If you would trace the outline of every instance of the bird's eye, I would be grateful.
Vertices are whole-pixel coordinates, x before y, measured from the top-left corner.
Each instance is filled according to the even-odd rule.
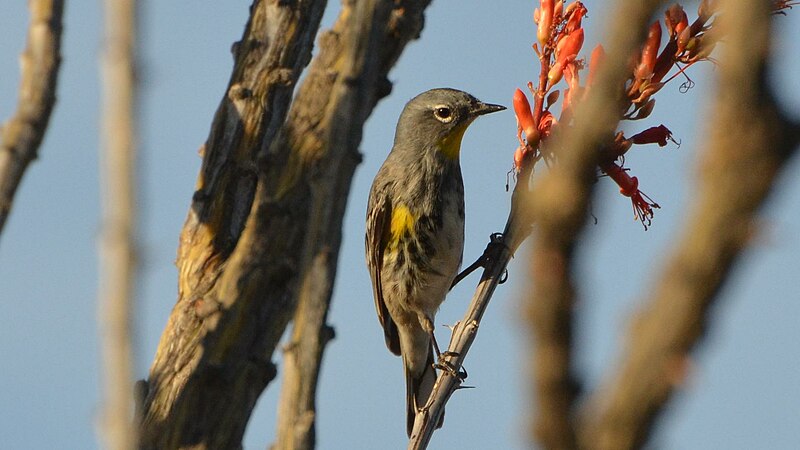
[[[452,121],[452,112],[450,108],[443,106],[439,106],[434,109],[434,114],[437,119],[442,122],[446,123]]]

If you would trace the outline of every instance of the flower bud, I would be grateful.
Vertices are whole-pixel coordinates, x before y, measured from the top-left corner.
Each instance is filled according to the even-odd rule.
[[[543,46],[545,46],[550,38],[553,18],[554,6],[554,0],[541,0],[540,5],[541,6],[537,31],[537,41]]]
[[[563,75],[563,71],[564,67],[563,63],[557,61],[550,69],[547,76],[548,82],[550,86],[554,85],[560,81]]]
[[[639,79],[649,79],[653,72],[660,44],[662,31],[661,30],[660,22],[656,21],[649,28],[647,39],[642,51],[640,62],[635,71],[635,76]]]
[[[590,57],[589,66],[589,70],[587,78],[587,86],[591,86],[593,83],[598,71],[603,63],[605,56],[604,48],[598,44],[593,50]]]
[[[526,139],[530,140],[533,135],[537,133],[536,128],[530,106],[527,98],[523,91],[516,89],[513,98],[513,105],[515,113],[519,126],[526,134]]]
[[[555,3],[553,17],[557,20],[559,20],[563,13],[563,0],[557,0]]]

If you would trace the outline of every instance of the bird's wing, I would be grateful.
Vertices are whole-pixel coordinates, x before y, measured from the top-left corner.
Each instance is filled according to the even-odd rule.
[[[383,328],[387,347],[393,354],[400,355],[400,345],[397,327],[389,313],[384,300],[381,275],[385,247],[389,238],[392,210],[392,206],[388,196],[383,192],[373,192],[375,202],[371,202],[372,209],[368,212],[366,230],[367,263],[372,281],[375,304],[379,321]]]

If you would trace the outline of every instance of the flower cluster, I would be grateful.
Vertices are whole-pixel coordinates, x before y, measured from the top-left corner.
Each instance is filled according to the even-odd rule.
[[[528,88],[534,101],[532,108],[526,94],[518,88],[514,94],[513,103],[518,125],[519,146],[514,155],[514,166],[517,174],[523,167],[532,169],[539,159],[550,165],[557,161],[557,153],[547,147],[547,140],[556,128],[571,127],[573,105],[585,98],[604,59],[604,47],[597,45],[587,61],[578,57],[584,42],[583,20],[588,10],[579,0],[566,4],[563,0],[539,0],[539,7],[534,10],[534,22],[537,27],[537,42],[532,45],[541,66],[537,85],[529,81]],[[646,39],[639,51],[630,57],[629,72],[619,104],[619,119],[633,121],[648,118],[656,106],[655,94],[676,77],[683,76],[686,81],[679,87],[683,93],[693,86],[693,81],[684,73],[690,66],[701,61],[713,61],[710,56],[721,37],[716,24],[718,13],[716,0],[701,0],[697,10],[697,16],[690,24],[688,15],[680,4],[674,4],[665,11],[663,19],[653,22],[649,27]],[[624,165],[624,156],[634,145],[657,144],[662,148],[670,142],[679,146],[669,129],[661,123],[628,137],[620,130],[602,146],[598,170],[618,184],[621,194],[631,199],[635,218],[647,229],[659,205],[640,190],[638,178],[630,175]],[[772,14],[785,15],[787,10],[800,3],[795,0],[772,0]],[[558,118],[550,110],[561,98],[560,90],[552,88],[563,80],[565,85]],[[580,74],[588,66],[585,84],[581,85]]]
[[[564,0],[540,0],[540,7],[534,11],[534,22],[537,27],[537,42],[532,46],[541,64],[538,84],[528,83],[528,88],[534,101],[531,107],[526,94],[520,89],[516,90],[513,103],[518,123],[518,136],[520,145],[514,155],[514,164],[517,171],[525,164],[534,164],[542,158],[548,165],[555,163],[558,155],[546,146],[546,141],[556,127],[571,127],[573,106],[587,95],[604,60],[604,48],[599,45],[593,49],[588,61],[578,57],[584,42],[583,20],[588,10],[579,0],[565,5]],[[699,61],[710,60],[710,55],[719,39],[714,26],[717,9],[714,0],[702,0],[697,11],[697,18],[691,23],[682,6],[675,4],[665,11],[663,20],[654,22],[649,28],[647,37],[639,52],[630,58],[630,70],[620,102],[619,120],[639,120],[647,118],[655,107],[654,95],[670,81],[682,74],[687,80],[680,89],[685,90],[691,87],[692,82],[684,73],[687,68]],[[619,185],[621,194],[631,199],[635,217],[647,229],[659,205],[639,190],[638,178],[630,175],[624,165],[624,156],[633,145],[656,144],[663,147],[670,142],[679,145],[668,128],[664,124],[648,128],[629,137],[619,130],[603,147],[598,170]],[[552,88],[563,80],[566,84],[557,119],[551,110],[561,96],[561,91]],[[585,85],[581,85],[580,72],[588,67]],[[791,2],[783,2],[782,8],[791,7]]]
[[[537,43],[533,44],[533,48],[541,63],[540,77],[538,87],[534,87],[532,82],[527,85],[534,97],[534,108],[530,107],[526,95],[519,89],[515,92],[513,103],[519,126],[518,136],[521,144],[515,156],[515,167],[519,168],[522,160],[531,157],[539,158],[543,155],[538,152],[542,140],[549,137],[554,126],[567,117],[571,106],[580,91],[579,70],[583,68],[583,61],[577,58],[584,41],[584,31],[582,27],[582,20],[588,9],[578,0],[565,7],[562,0],[541,0],[540,7],[534,11],[534,21],[537,25]],[[561,92],[557,90],[549,92],[551,87],[564,78],[569,87],[565,92],[559,120],[552,113],[549,108],[558,101]],[[526,138],[521,137],[524,131]]]

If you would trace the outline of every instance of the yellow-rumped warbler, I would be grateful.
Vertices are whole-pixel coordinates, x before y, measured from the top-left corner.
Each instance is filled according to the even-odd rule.
[[[432,390],[436,377],[432,347],[436,345],[433,333],[435,314],[443,301],[461,264],[464,238],[464,191],[459,159],[461,141],[466,129],[476,117],[505,109],[499,105],[486,104],[464,92],[452,89],[432,89],[417,96],[406,104],[397,125],[393,147],[372,183],[367,209],[366,238],[366,258],[372,281],[377,314],[384,331],[386,345],[392,353],[402,356],[406,379],[407,397],[407,431],[410,435],[417,410],[425,405]]]

